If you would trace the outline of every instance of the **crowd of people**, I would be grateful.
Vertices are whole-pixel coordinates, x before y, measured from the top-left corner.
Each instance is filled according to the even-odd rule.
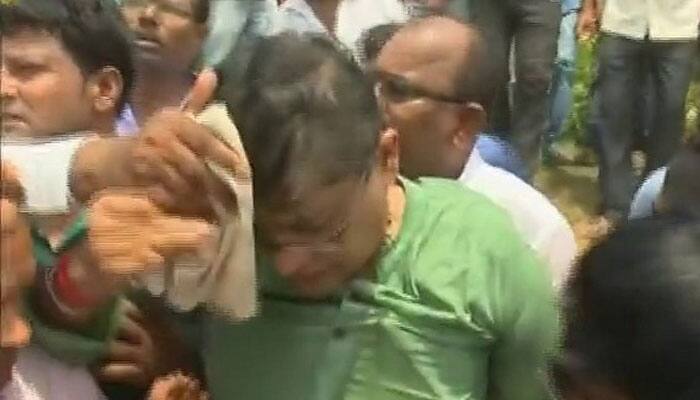
[[[0,400],[87,399],[199,400],[204,399],[377,400],[408,399],[543,400],[692,400],[700,396],[700,136],[683,142],[685,100],[699,50],[700,0],[62,0],[4,0],[0,2],[2,126]],[[600,158],[601,213],[607,232],[591,249],[579,249],[567,218],[531,183],[540,165],[550,159],[571,107],[577,38],[597,38],[597,75],[591,91],[590,133]],[[258,313],[239,321],[206,303],[186,312],[148,286],[186,258],[199,270],[220,261],[216,250],[241,239],[222,226],[221,207],[253,215]],[[200,117],[213,104],[223,105],[242,145],[233,146]],[[648,159],[642,176],[635,175],[629,158],[641,136]],[[229,188],[252,188],[254,208]]]

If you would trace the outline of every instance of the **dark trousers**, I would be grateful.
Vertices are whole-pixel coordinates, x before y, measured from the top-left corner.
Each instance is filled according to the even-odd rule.
[[[548,92],[550,86],[557,45],[559,27],[561,18],[561,3],[557,0],[472,0],[470,4],[470,19],[482,30],[498,66],[503,84],[491,109],[489,121],[489,130],[497,134],[507,133],[507,137],[521,155],[530,175],[534,172],[538,164],[542,138],[547,130],[549,105]],[[511,44],[514,44],[514,58],[513,62],[516,82],[513,88],[511,103],[508,88]]]
[[[631,156],[641,119],[646,117],[638,115],[640,88],[647,87],[650,91],[652,110],[648,110],[653,117],[649,122],[646,140],[647,172],[665,165],[677,150],[681,142],[684,123],[685,101],[690,82],[696,46],[693,41],[677,42],[654,42],[647,40],[634,40],[612,35],[602,35],[599,47],[598,84],[599,104],[597,149],[600,161],[600,180],[604,210],[626,215],[637,183],[631,163]]]

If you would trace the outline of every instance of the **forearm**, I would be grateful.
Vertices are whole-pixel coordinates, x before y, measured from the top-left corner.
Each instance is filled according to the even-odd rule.
[[[100,138],[86,142],[77,152],[73,160],[70,178],[70,185],[73,196],[81,203],[87,202],[93,194],[109,187],[124,187],[137,185],[132,166],[132,153],[137,141],[133,138]]]

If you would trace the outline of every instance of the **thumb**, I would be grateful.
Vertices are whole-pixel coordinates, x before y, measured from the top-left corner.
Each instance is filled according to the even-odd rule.
[[[215,71],[211,68],[207,68],[198,75],[190,91],[181,105],[182,110],[189,113],[196,114],[200,113],[213,98],[218,85],[218,78]]]

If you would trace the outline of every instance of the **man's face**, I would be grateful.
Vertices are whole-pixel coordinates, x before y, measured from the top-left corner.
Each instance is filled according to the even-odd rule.
[[[460,129],[459,104],[449,95],[454,91],[453,84],[456,72],[449,63],[424,52],[419,46],[412,49],[405,46],[406,40],[396,40],[392,39],[380,53],[375,66],[376,89],[387,123],[399,132],[401,174],[411,178],[426,176],[445,176],[451,174],[451,164],[455,157],[466,157],[466,154],[456,154],[461,150],[455,147],[455,134]]]
[[[130,29],[135,34],[135,44],[140,62],[154,63],[160,67],[183,71],[188,70],[193,64],[202,47],[206,32],[206,24],[198,23],[194,21],[194,5],[197,0],[123,0],[122,12]]]
[[[2,136],[43,136],[87,129],[92,121],[93,99],[86,89],[86,79],[78,66],[56,37],[43,31],[27,28],[10,35],[3,36],[1,49],[2,73],[0,83]]]
[[[387,202],[386,198],[387,184],[386,176],[379,172],[374,172],[365,177],[348,179],[332,185],[309,185],[296,200],[283,200],[277,204],[262,207],[257,214],[258,230],[264,250],[270,257],[279,274],[291,282],[300,295],[313,298],[323,297],[335,292],[370,264],[385,240]]]

